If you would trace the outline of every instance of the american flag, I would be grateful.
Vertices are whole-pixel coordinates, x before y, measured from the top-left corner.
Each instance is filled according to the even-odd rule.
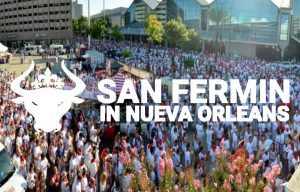
[[[125,75],[120,72],[119,72],[112,78],[113,80],[116,84],[116,88],[115,90],[116,94],[120,94],[122,88],[125,81]]]

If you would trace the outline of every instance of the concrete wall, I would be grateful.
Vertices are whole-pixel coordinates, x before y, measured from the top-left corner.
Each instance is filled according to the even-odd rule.
[[[110,21],[112,25],[112,26],[117,25],[122,26],[121,18],[121,14],[119,15],[113,15],[109,16]]]
[[[228,54],[234,54],[247,57],[255,57],[256,55],[256,46],[257,45],[253,44],[238,42],[225,42],[225,52]]]

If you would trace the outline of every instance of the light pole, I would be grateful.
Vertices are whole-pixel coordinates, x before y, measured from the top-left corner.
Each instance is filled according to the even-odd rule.
[[[60,18],[59,23],[59,44],[61,44],[61,24],[62,20]]]
[[[103,0],[103,12],[104,20],[106,15],[105,4],[105,0]]]
[[[90,0],[88,0],[88,25],[90,28]],[[88,49],[90,49],[91,45],[91,37],[89,33],[88,38]]]

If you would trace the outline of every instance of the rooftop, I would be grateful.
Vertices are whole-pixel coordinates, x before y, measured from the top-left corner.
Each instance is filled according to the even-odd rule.
[[[123,7],[117,7],[119,8],[111,9],[106,9],[105,11],[105,15],[107,16],[120,14],[124,14],[126,12],[127,8]],[[91,18],[97,18],[103,16],[103,11],[102,9],[101,13],[96,14],[91,16]]]
[[[271,1],[279,8],[290,8],[291,4],[291,0],[269,0]],[[216,0],[196,0],[202,5],[209,5]]]

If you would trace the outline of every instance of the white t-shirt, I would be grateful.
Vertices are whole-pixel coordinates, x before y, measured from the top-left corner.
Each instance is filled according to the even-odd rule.
[[[44,160],[40,160],[39,163],[38,167],[39,165],[39,170],[44,172],[45,179],[47,176],[47,172],[48,164],[48,160],[46,158]]]
[[[26,178],[28,184],[28,188],[31,189],[33,189],[35,187],[36,175],[34,172],[33,173],[29,173],[27,176],[27,180]]]
[[[75,178],[75,179],[72,186],[72,192],[81,192],[82,191],[81,182],[78,182],[77,178]]]
[[[204,133],[203,128],[201,124],[197,124],[196,127],[197,134],[197,138],[200,139],[202,138],[203,134]]]
[[[212,130],[206,130],[207,142],[207,143],[211,143],[212,142],[212,138],[213,132]]]

